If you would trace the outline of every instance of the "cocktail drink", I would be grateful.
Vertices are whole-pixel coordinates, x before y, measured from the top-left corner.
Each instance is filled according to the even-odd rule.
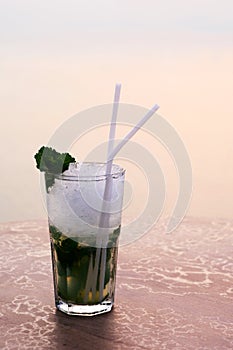
[[[106,174],[106,165],[101,163],[72,163],[67,171],[57,175],[45,172],[45,180],[47,191],[47,202],[54,282],[55,302],[57,308],[65,313],[73,315],[94,315],[110,311],[114,304],[114,295],[116,278],[117,256],[119,238],[121,223],[121,216],[124,181],[124,170],[116,165],[112,165],[111,174]],[[107,177],[111,182],[111,196],[107,204],[104,199]]]
[[[109,135],[107,160],[106,164],[96,163],[76,163],[74,158],[68,153],[60,153],[50,147],[42,146],[34,156],[38,169],[45,174],[45,181],[47,196],[47,204],[51,244],[55,298],[56,307],[67,314],[76,315],[94,315],[110,311],[114,304],[114,296],[116,276],[117,253],[121,222],[121,215],[123,198],[124,176],[125,170],[113,164],[114,158],[123,147],[158,109],[159,105],[154,105],[145,115],[115,147],[114,143],[117,113],[121,86],[117,83],[115,91],[113,109]]]

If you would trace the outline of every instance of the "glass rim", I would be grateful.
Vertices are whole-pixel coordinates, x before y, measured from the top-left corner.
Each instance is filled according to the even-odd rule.
[[[62,173],[57,173],[59,174],[49,172],[45,172],[45,175],[50,175],[54,177],[56,179],[67,181],[99,181],[104,180],[108,177],[117,178],[124,175],[126,170],[121,166],[113,162],[112,166],[117,167],[117,170],[113,170],[111,173],[103,174],[85,175],[73,175]],[[74,166],[81,165],[95,165],[101,167],[99,168],[106,166],[108,162],[75,162],[70,164],[74,164]]]

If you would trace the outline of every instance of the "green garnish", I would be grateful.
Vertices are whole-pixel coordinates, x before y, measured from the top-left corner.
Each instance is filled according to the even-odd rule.
[[[35,155],[34,158],[36,159],[37,167],[40,171],[54,174],[58,174],[63,172],[69,168],[69,164],[75,162],[75,158],[74,158],[68,153],[60,153],[50,147],[48,147],[42,146],[39,150]]]
[[[52,186],[54,182],[54,175],[52,174],[59,174],[69,169],[69,164],[75,162],[75,158],[73,157],[68,153],[61,153],[57,152],[54,148],[42,146],[39,150],[35,155],[34,157],[36,161],[36,165],[38,169],[42,172],[45,172],[46,186],[48,192],[48,188]]]

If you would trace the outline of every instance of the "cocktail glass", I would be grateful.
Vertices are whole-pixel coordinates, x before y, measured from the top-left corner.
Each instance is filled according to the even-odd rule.
[[[121,224],[121,216],[123,199],[125,170],[119,166],[113,164],[110,174],[106,174],[106,163],[72,163],[68,171],[61,174],[53,174],[45,173],[45,181],[47,192],[47,203],[53,273],[55,302],[56,308],[67,314],[74,315],[91,316],[111,311],[114,304],[118,246]],[[108,201],[104,200],[104,192],[106,188],[106,181],[110,181],[111,194]]]

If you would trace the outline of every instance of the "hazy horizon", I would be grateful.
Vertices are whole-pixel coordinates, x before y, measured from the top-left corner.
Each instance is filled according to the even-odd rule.
[[[46,217],[40,193],[38,172],[32,157],[39,147],[47,143],[56,128],[71,116],[87,108],[112,102],[116,82],[122,82],[121,102],[142,106],[149,108],[156,102],[160,105],[159,113],[177,130],[187,149],[191,159],[193,171],[193,196],[187,215],[198,217],[219,217],[232,218],[233,171],[232,158],[233,145],[232,141],[233,113],[232,101],[233,81],[233,3],[229,1],[173,1],[147,1],[142,3],[138,1],[101,1],[97,3],[69,1],[11,1],[2,3],[0,16],[1,108],[2,133],[0,141],[1,173],[1,212],[0,221],[26,220]],[[151,146],[164,170],[167,186],[167,198],[163,215],[169,215],[178,191],[176,170],[164,147],[158,142]],[[98,135],[88,138],[80,153],[81,159],[98,140]],[[8,170],[14,163],[14,171]]]

